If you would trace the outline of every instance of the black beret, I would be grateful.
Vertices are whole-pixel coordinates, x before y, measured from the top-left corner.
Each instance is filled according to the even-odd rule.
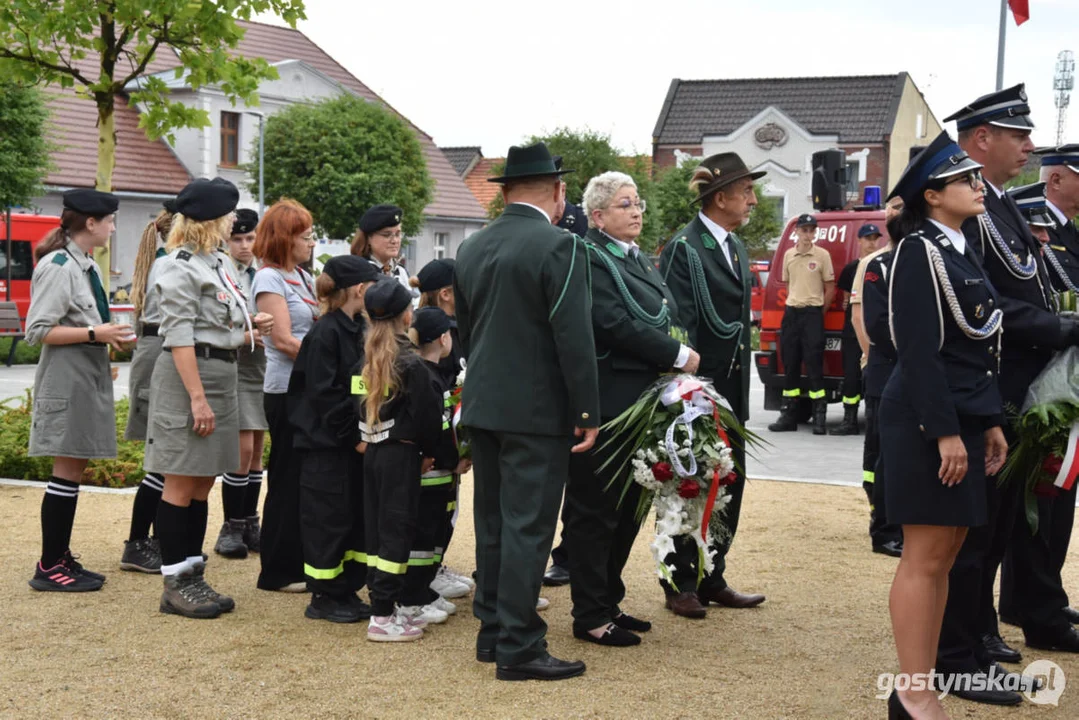
[[[368,289],[364,294],[365,306],[368,316],[374,320],[389,320],[399,315],[412,305],[412,293],[394,278],[388,277],[383,277]]]
[[[118,198],[113,194],[92,189],[72,189],[63,193],[63,207],[91,217],[103,217],[115,213],[119,204]]]
[[[251,209],[246,208],[242,208],[235,211],[236,218],[233,225],[231,235],[246,234],[254,231],[258,225],[259,219],[258,213]]]
[[[436,307],[422,307],[415,311],[413,319],[412,326],[417,332],[419,345],[421,345],[435,341],[451,328],[456,327],[456,322],[450,318],[444,311]]]
[[[816,227],[818,224],[817,219],[811,214],[806,213],[801,215],[797,218],[795,226],[798,227]]]
[[[425,265],[419,272],[417,276],[420,283],[419,292],[427,292],[436,291],[452,285],[454,277],[455,263],[454,259],[436,259]]]
[[[393,227],[400,224],[403,216],[403,211],[397,206],[386,204],[381,204],[368,209],[360,219],[359,226],[366,236],[388,227]]]
[[[339,290],[368,282],[373,282],[383,277],[382,273],[371,263],[362,257],[351,255],[343,255],[330,258],[324,266],[323,272],[330,276]]]
[[[177,213],[196,221],[208,221],[226,216],[235,209],[239,199],[239,192],[236,186],[228,180],[219,177],[213,179],[199,178],[188,184],[177,196],[175,203]]]
[[[176,214],[176,198],[170,198],[163,201],[162,206],[165,210],[171,214]]]

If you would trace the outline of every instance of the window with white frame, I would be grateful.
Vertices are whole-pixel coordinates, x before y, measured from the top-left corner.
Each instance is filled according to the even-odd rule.
[[[434,235],[434,255],[435,259],[445,259],[448,255],[450,242],[449,233],[443,232],[436,232]]]

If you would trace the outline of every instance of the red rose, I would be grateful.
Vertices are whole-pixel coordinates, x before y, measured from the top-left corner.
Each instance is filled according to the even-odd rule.
[[[1036,483],[1033,488],[1033,494],[1038,497],[1049,498],[1054,498],[1059,496],[1061,490],[1056,486],[1049,483]]]
[[[722,478],[719,479],[718,482],[721,487],[733,485],[738,479],[737,473],[734,471],[732,471]]]
[[[652,466],[651,470],[654,477],[657,482],[664,483],[672,479],[674,475],[673,470],[670,464],[665,462],[658,462]]]
[[[1042,465],[1042,470],[1047,473],[1055,477],[1061,471],[1063,460],[1059,456],[1052,454],[1045,458]]]
[[[698,483],[691,478],[684,478],[680,484],[678,489],[678,493],[682,498],[691,499],[698,497],[700,493],[700,487]]]

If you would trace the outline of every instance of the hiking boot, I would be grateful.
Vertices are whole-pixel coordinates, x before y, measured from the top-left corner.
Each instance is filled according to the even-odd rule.
[[[812,433],[815,435],[823,435],[827,434],[826,424],[827,404],[826,400],[813,400],[813,426]]]
[[[367,640],[377,642],[403,642],[419,640],[424,634],[423,628],[415,625],[400,613],[396,612],[389,617],[379,617],[371,616],[367,631]]]
[[[221,606],[209,599],[194,573],[190,568],[178,574],[164,576],[164,591],[160,601],[160,613],[173,614],[195,619],[210,619],[218,617],[222,612]]]
[[[102,582],[74,569],[63,557],[57,564],[50,568],[46,569],[41,566],[40,562],[36,565],[33,578],[29,582],[30,587],[38,591],[53,592],[85,592],[101,590]]]
[[[249,552],[256,553],[260,553],[261,543],[261,536],[260,519],[258,515],[246,517],[242,540]]]
[[[106,582],[106,576],[102,574],[88,570],[82,564],[78,562],[79,555],[73,554],[69,548],[61,559],[66,565],[76,572],[102,583]]]
[[[858,404],[844,404],[844,415],[842,423],[837,427],[830,430],[828,434],[836,436],[847,436],[859,434],[858,418]]]
[[[246,528],[246,520],[227,520],[223,524],[214,548],[215,553],[227,558],[242,559],[247,557],[248,549],[243,540],[243,535]]]
[[[365,617],[359,605],[353,602],[346,596],[336,596],[326,593],[313,593],[311,601],[304,613],[308,619],[325,620],[336,623],[354,623],[370,617],[370,609]]]
[[[798,427],[798,399],[791,399],[784,402],[778,420],[768,426],[768,430],[774,432],[788,432],[797,431]]]
[[[135,540],[125,541],[123,553],[120,564],[120,570],[135,571],[154,574],[159,573],[162,562],[158,545],[155,540],[147,537]]]
[[[205,580],[205,563],[197,563],[192,567],[192,572],[195,578],[195,582],[199,585],[205,597],[218,605],[223,613],[231,612],[235,607],[235,602],[231,597],[223,595],[215,591]]]

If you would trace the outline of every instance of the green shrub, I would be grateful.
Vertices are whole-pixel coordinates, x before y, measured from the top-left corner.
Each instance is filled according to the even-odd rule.
[[[24,341],[20,339],[16,347],[14,364],[35,364],[39,361],[41,346],[31,346]],[[6,363],[10,350],[14,338],[8,337],[0,338],[0,362]]]

